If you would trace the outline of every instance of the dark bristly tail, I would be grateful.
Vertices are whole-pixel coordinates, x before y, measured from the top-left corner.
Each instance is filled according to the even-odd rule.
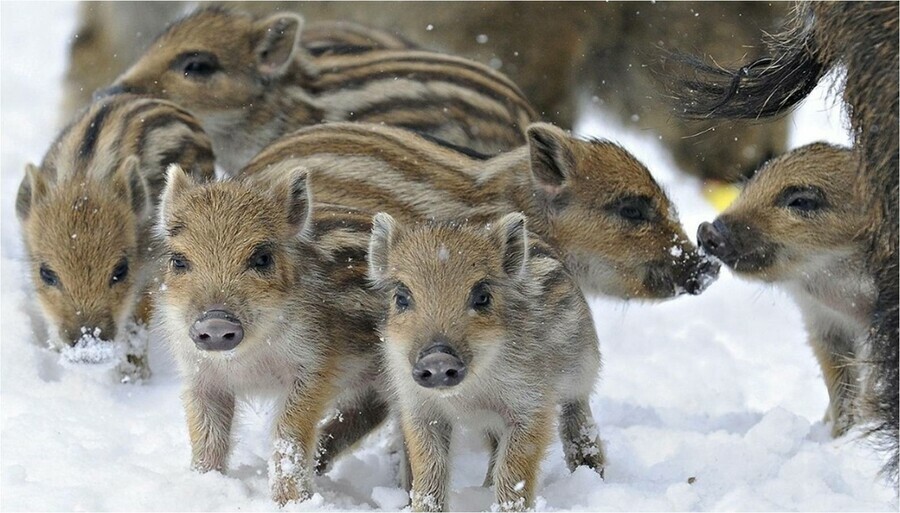
[[[671,54],[666,57],[663,67],[669,80],[666,88],[674,104],[675,115],[683,118],[722,119],[759,119],[785,114],[808,95],[831,66],[823,57],[805,13],[799,12],[796,17],[793,29],[771,38],[767,43],[769,55],[736,69],[728,69],[689,55]]]

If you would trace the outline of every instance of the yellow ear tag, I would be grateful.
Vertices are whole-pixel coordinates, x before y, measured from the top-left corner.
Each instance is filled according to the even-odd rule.
[[[734,184],[718,181],[706,180],[703,184],[702,192],[707,201],[720,213],[724,210],[740,195],[740,188]]]

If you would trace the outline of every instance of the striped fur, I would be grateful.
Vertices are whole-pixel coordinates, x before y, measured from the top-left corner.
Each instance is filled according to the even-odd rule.
[[[550,440],[555,406],[561,404],[560,431],[570,469],[585,464],[602,473],[604,457],[588,403],[600,365],[600,353],[589,307],[569,272],[547,245],[526,235],[525,217],[515,212],[484,226],[439,223],[405,227],[383,213],[375,217],[369,256],[370,277],[382,291],[386,314],[381,330],[386,371],[409,450],[412,478],[412,510],[448,510],[449,446],[453,424],[464,424],[486,432],[494,448],[486,482],[496,484],[496,500],[502,510],[519,510],[533,507],[540,462]],[[412,375],[423,354],[433,353],[435,346],[458,356],[466,376],[453,387],[420,387]],[[401,288],[407,301],[402,308],[393,303]]]
[[[300,167],[309,171],[316,201],[387,213],[406,223],[428,219],[491,222],[505,213],[517,211],[527,214],[532,230],[559,252],[585,292],[628,298],[667,298],[684,292],[699,293],[715,275],[715,267],[701,257],[683,231],[672,204],[644,166],[622,148],[607,141],[578,141],[552,125],[534,124],[527,129],[528,145],[485,161],[402,129],[352,123],[332,123],[300,130],[265,148],[240,174],[246,179],[268,181]]]
[[[485,153],[492,154],[511,149],[524,143],[523,127],[536,119],[536,115],[516,85],[500,73],[467,59],[432,52],[408,50],[378,50],[356,55],[325,55],[314,63],[318,73],[303,89],[312,94],[325,113],[327,121],[356,121],[398,126],[435,136],[444,140]]]
[[[397,49],[403,42],[397,37],[370,29],[360,35],[342,25],[334,25],[336,34],[329,35],[321,24],[316,30],[319,43],[307,41],[307,48],[302,44],[303,20],[297,15],[283,12],[264,19],[218,8],[199,10],[168,28],[149,49],[109,90],[147,94],[168,98],[193,111],[213,139],[218,160],[226,171],[236,171],[264,146],[284,134],[301,127],[328,121],[366,121],[416,130],[480,152],[494,154],[523,144],[523,127],[537,116],[515,83],[489,67],[461,58],[413,49]],[[197,74],[186,63],[199,54],[212,66]],[[329,41],[342,42],[322,52],[321,41],[327,46]],[[362,41],[374,41],[373,46],[345,44]]]
[[[245,1],[228,3],[258,14],[269,14],[281,10],[299,10],[307,20],[343,19],[401,33],[424,47],[470,58],[500,69],[518,84],[543,118],[561,126],[573,126],[583,101],[588,97],[622,122],[644,132],[655,131],[683,171],[722,180],[741,180],[762,162],[786,150],[787,123],[727,123],[712,121],[672,122],[673,111],[659,88],[660,79],[673,83],[671,66],[660,66],[657,58],[670,51],[690,51],[718,63],[751,62],[763,56],[760,33],[777,31],[790,12],[789,2],[706,3],[700,17],[694,4],[682,2],[657,2],[637,10],[628,2],[452,2],[411,1],[397,2],[324,2]],[[135,33],[157,34],[188,5],[179,3],[85,2],[80,12],[65,84],[67,106],[76,105],[93,91],[108,84],[139,56],[149,41]]]
[[[85,331],[92,334],[97,328],[102,338],[123,338],[132,319],[147,322],[148,309],[137,308],[154,273],[154,258],[150,230],[158,196],[164,183],[166,166],[177,163],[205,181],[213,176],[214,164],[211,143],[193,117],[182,109],[166,101],[124,95],[97,102],[80,114],[54,141],[39,167],[29,165],[18,192],[16,207],[29,260],[29,272],[46,321],[52,345],[59,348],[75,344]],[[142,368],[138,375],[146,375],[147,369]]]
[[[281,505],[310,497],[319,422],[334,402],[377,385],[379,364],[377,353],[376,316],[380,302],[378,295],[367,287],[365,257],[371,215],[318,206],[312,213],[303,174],[288,175],[268,189],[232,180],[198,186],[176,167],[171,168],[159,218],[159,230],[173,262],[178,258],[181,266],[169,265],[164,274],[165,289],[158,297],[160,327],[185,379],[184,401],[192,448],[193,467],[199,471],[224,470],[229,452],[231,423],[236,401],[249,396],[275,397],[278,406],[269,476],[274,500]],[[194,345],[188,333],[197,318],[212,308],[225,309],[242,324],[243,338],[233,350],[225,352],[205,351]],[[262,269],[251,265],[261,246],[269,253],[269,265]]]
[[[417,47],[414,43],[399,35],[350,22],[341,20],[342,21],[321,21],[308,24],[301,34],[301,44],[315,56],[319,56],[328,53],[336,54],[345,53],[357,53],[374,49],[413,49]]]
[[[578,141],[551,125],[535,124],[528,128],[529,145],[490,159],[481,159],[398,128],[350,123],[334,123],[302,129],[268,146],[238,176],[265,185],[299,169],[307,171],[315,202],[386,212],[406,224],[434,219],[489,223],[510,212],[522,212],[527,215],[530,229],[556,253],[585,293],[610,295],[625,298],[667,298],[687,291],[698,294],[715,278],[717,267],[702,258],[682,230],[673,206],[645,168],[625,150],[607,141]],[[319,472],[327,469],[329,462],[381,423],[386,414],[386,406],[365,393],[340,407],[344,419],[354,413],[351,427],[334,420],[325,425]],[[641,210],[644,220],[623,219],[624,207]]]
[[[140,157],[142,174],[148,184],[151,198],[158,198],[164,184],[166,168],[175,162],[199,178],[208,179],[213,176],[214,160],[210,141],[195,117],[182,108],[167,101],[133,95],[123,95],[94,103],[66,127],[54,141],[41,163],[42,174],[60,184],[78,177],[94,180],[106,180],[127,156],[134,155]]]

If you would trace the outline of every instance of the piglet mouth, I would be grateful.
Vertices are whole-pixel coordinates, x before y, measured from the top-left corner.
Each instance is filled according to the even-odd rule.
[[[699,263],[690,274],[683,287],[683,292],[692,295],[699,295],[705,291],[718,277],[720,265],[717,261],[701,253]]]
[[[724,264],[738,273],[754,274],[762,271],[774,264],[779,250],[779,245],[765,240],[752,226],[744,224],[737,225],[737,229],[730,223],[726,223],[722,219],[718,219],[712,223],[703,223],[698,227],[697,237],[701,250]]]
[[[710,255],[710,260],[723,264],[736,273],[741,274],[755,274],[763,271],[772,265],[775,259],[775,253],[774,248],[764,247],[760,247],[748,252],[742,253],[730,253],[722,255]]]
[[[61,353],[65,360],[70,363],[91,364],[97,364],[109,362],[121,356],[121,345],[115,341],[101,338],[101,330],[97,328],[92,329],[82,328],[82,337],[68,342],[68,346],[62,349]]]
[[[747,254],[736,257],[729,262],[725,262],[728,266],[732,268],[735,272],[751,274],[761,272],[767,269],[774,261],[774,253],[765,249],[760,249]]]

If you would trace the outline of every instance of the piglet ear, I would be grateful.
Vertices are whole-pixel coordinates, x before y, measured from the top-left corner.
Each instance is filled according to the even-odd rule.
[[[17,216],[21,222],[26,221],[34,205],[42,199],[47,193],[49,189],[49,185],[46,179],[41,173],[39,168],[31,163],[27,163],[25,169],[25,175],[21,182],[17,193],[16,204],[16,212]]]
[[[295,59],[305,56],[305,51],[300,44],[302,28],[305,22],[300,15],[293,13],[278,13],[257,23],[257,44],[255,49],[256,65],[261,74],[268,77],[277,77],[282,75],[288,70]]]
[[[162,233],[167,233],[166,223],[171,217],[175,202],[188,191],[197,185],[188,173],[187,173],[177,164],[172,164],[167,168],[166,184],[161,196],[158,217],[158,227]]]
[[[146,183],[140,172],[140,162],[138,156],[132,155],[124,159],[124,160],[114,172],[111,178],[114,189],[119,196],[131,205],[132,210],[139,219],[150,214],[151,206]]]
[[[386,213],[377,213],[373,219],[368,255],[368,275],[370,280],[374,282],[382,281],[387,276],[389,252],[397,226],[397,223],[393,217]]]
[[[290,170],[275,177],[269,183],[271,193],[276,204],[282,204],[284,213],[290,235],[305,234],[310,226],[312,203],[312,196],[308,170],[301,167]]]
[[[575,158],[571,148],[572,139],[565,131],[553,125],[546,123],[534,123],[528,126],[526,133],[531,159],[531,170],[539,190],[551,196],[559,195],[575,168]]]
[[[495,235],[500,247],[503,269],[510,277],[519,277],[525,275],[528,252],[528,241],[525,216],[520,213],[510,213],[501,218],[495,227]]]
[[[305,169],[298,169],[289,174],[288,191],[288,222],[295,231],[302,232],[308,227],[311,215],[312,205],[312,194],[309,179],[309,172]]]

